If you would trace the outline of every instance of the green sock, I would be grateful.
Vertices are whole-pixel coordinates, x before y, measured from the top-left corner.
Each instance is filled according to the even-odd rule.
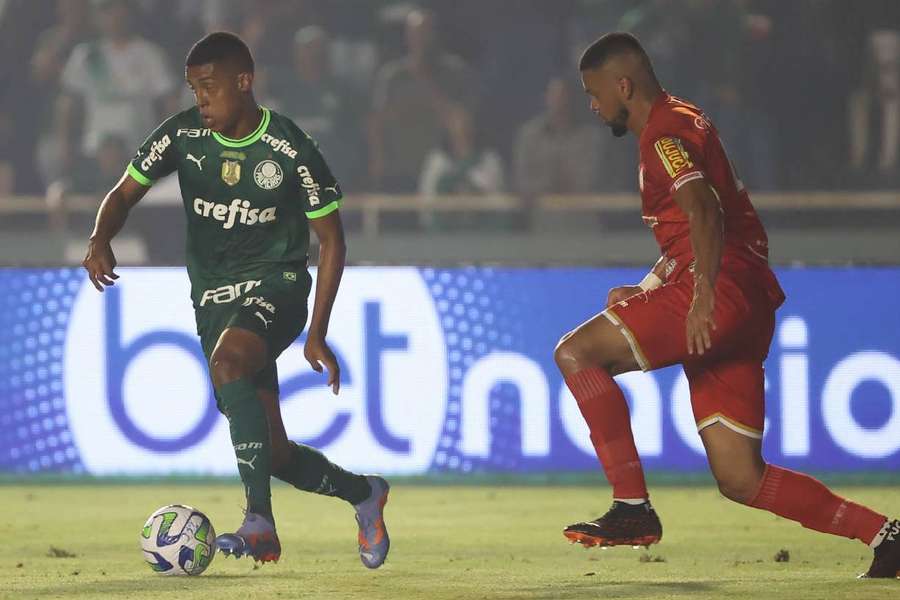
[[[255,387],[249,378],[243,378],[220,386],[217,390],[225,414],[229,421],[231,438],[235,452],[240,476],[246,491],[248,512],[260,514],[272,521],[271,492],[270,482],[271,468],[269,431],[265,410],[258,398]]]
[[[329,496],[336,496],[352,504],[359,504],[371,495],[371,487],[364,476],[351,473],[332,463],[319,451],[311,447],[290,441],[290,456],[286,463],[273,474],[277,478],[301,490]]]

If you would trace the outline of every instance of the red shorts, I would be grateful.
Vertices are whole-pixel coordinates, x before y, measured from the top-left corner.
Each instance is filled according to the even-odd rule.
[[[699,431],[717,421],[738,432],[757,438],[762,438],[765,413],[763,362],[766,358],[774,331],[776,309],[783,297],[773,274],[767,268],[741,271],[720,271],[716,281],[713,319],[717,328],[711,332],[712,347],[701,356],[687,354],[685,319],[693,297],[693,276],[686,272],[676,281],[650,291],[636,295],[607,309],[602,314],[621,330],[631,347],[638,364],[644,372],[678,363],[682,364],[689,383],[693,412]]]

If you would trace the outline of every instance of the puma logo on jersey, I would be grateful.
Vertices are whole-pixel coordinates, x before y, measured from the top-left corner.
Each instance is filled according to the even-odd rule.
[[[328,475],[323,475],[323,478],[318,487],[314,491],[314,493],[322,495],[333,496],[337,489],[329,480]]]
[[[329,186],[324,188],[325,191],[332,190],[335,194],[339,194],[338,187],[336,186]]]
[[[194,213],[204,218],[211,218],[222,223],[222,229],[232,229],[236,223],[251,225],[268,223],[276,220],[277,207],[270,207],[262,209],[252,208],[250,201],[234,198],[229,205],[207,201],[201,198],[195,198],[193,205]]]
[[[255,470],[254,462],[258,458],[258,454],[254,454],[250,460],[246,460],[239,457],[235,458],[238,464],[244,464],[248,466],[253,470]]]
[[[268,330],[269,326],[273,321],[274,320],[269,320],[265,318],[263,314],[258,311],[254,311],[254,315],[260,318],[265,326],[266,330]]]
[[[202,171],[202,162],[206,157],[206,155],[204,155],[198,159],[193,154],[189,153],[188,153],[186,157],[187,159],[196,163],[198,167],[199,170]]]

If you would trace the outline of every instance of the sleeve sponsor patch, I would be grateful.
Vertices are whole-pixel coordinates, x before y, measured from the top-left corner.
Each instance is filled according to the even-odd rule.
[[[177,126],[180,114],[171,117],[164,122],[146,139],[132,159],[127,170],[128,174],[140,184],[147,186],[175,171],[177,167],[176,150],[176,142],[180,133],[176,133]]]
[[[298,164],[296,171],[301,193],[300,197],[306,213],[309,218],[315,218],[326,215],[321,211],[342,198],[342,192],[340,186],[334,177],[319,150],[313,144],[307,144],[302,155],[303,164]],[[331,206],[328,212],[332,211],[337,207]]]
[[[695,166],[692,162],[680,139],[669,137],[662,137],[654,143],[654,147],[661,160],[662,164],[671,178],[675,179],[681,174],[686,172]]]

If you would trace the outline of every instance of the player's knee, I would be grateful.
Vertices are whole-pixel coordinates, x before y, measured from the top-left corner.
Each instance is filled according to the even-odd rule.
[[[714,473],[721,494],[732,501],[742,504],[747,505],[752,501],[758,490],[760,482],[758,477],[755,472],[731,472],[727,473]]]
[[[248,360],[241,353],[226,347],[220,347],[215,350],[212,355],[210,361],[210,371],[213,381],[216,386],[226,384],[252,374]]]
[[[598,367],[606,370],[613,374],[620,372],[615,370],[617,361],[613,360],[612,350],[603,341],[589,340],[577,331],[566,333],[559,341],[554,352],[554,359],[560,370],[565,374],[574,373],[589,367]]]
[[[575,373],[583,367],[584,356],[580,349],[574,332],[567,332],[559,341],[554,351],[554,359],[560,370],[564,373]]]

